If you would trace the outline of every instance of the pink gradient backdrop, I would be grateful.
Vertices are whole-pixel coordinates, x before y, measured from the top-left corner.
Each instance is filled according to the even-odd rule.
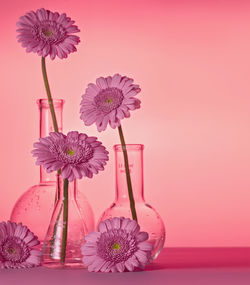
[[[10,0],[1,2],[0,89],[1,166],[0,220],[8,219],[12,206],[23,191],[39,181],[39,170],[30,154],[33,142],[38,138],[38,113],[35,100],[45,96],[40,67],[40,58],[34,54],[26,54],[23,48],[16,41],[15,23],[19,17],[29,10],[42,7],[66,13],[74,19],[81,30],[81,41],[77,53],[70,55],[67,60],[48,61],[48,70],[53,97],[66,99],[64,111],[64,130],[77,129],[99,137],[111,151],[110,162],[105,171],[91,180],[80,181],[97,217],[114,199],[114,158],[112,145],[119,142],[117,129],[98,134],[95,127],[85,128],[78,117],[80,98],[87,84],[99,76],[113,74],[117,72],[131,76],[141,85],[142,108],[132,114],[132,118],[123,122],[127,143],[145,143],[145,191],[147,200],[159,211],[166,224],[168,246],[250,246],[250,130],[250,1],[212,1],[108,0],[62,1]]]

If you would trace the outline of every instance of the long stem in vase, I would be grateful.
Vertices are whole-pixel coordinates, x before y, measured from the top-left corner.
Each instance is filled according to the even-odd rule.
[[[68,223],[68,186],[69,182],[66,178],[64,181],[64,189],[63,194],[64,192],[63,203],[63,232],[62,241],[61,258],[60,260],[62,264],[63,263],[65,262],[66,254],[67,241]],[[49,84],[46,68],[45,57],[42,57],[42,62],[41,60],[42,67],[42,71],[44,82],[45,87],[49,104],[54,130],[55,132],[59,132],[58,127],[55,110]],[[59,219],[58,219],[55,225],[54,231],[55,233],[58,225],[58,223]],[[58,170],[58,175],[60,175],[62,170]],[[57,191],[55,197],[55,203],[57,200]],[[59,215],[60,217],[60,212]]]
[[[63,232],[62,241],[61,258],[61,263],[65,263],[66,253],[67,242],[68,224],[68,186],[69,182],[68,179],[64,179],[64,191],[63,208]]]
[[[42,71],[44,82],[45,87],[49,104],[50,111],[52,119],[54,130],[56,132],[58,132],[59,131],[57,122],[55,110],[51,93],[49,83],[47,74],[46,67],[45,57],[42,57],[42,62],[41,60],[42,66]],[[57,191],[55,194],[55,204],[57,200]],[[58,170],[58,175],[62,174],[61,173],[61,170]]]
[[[133,220],[137,221],[137,216],[135,207],[135,203],[133,194],[132,185],[130,174],[128,157],[125,140],[124,137],[121,125],[118,128],[120,139],[122,147],[122,152],[123,150],[125,168],[127,184],[129,197],[130,203],[130,207]]]
[[[58,132],[58,126],[55,111],[52,98],[49,84],[48,79],[46,68],[45,59],[46,58],[42,57],[42,70],[44,82],[45,87],[49,104],[51,114],[52,118],[53,125],[55,133],[56,132]]]

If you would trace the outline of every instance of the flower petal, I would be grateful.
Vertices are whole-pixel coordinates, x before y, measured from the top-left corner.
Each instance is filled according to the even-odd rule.
[[[124,272],[125,268],[125,266],[124,262],[119,262],[121,263],[116,264],[116,267],[119,272]]]
[[[145,251],[139,250],[135,252],[135,255],[139,261],[142,265],[148,263],[149,261],[149,259],[147,253],[143,252]]]
[[[117,74],[115,74],[112,79],[110,86],[113,87],[117,87],[119,84],[121,79],[121,75]]]
[[[138,244],[138,248],[141,250],[146,251],[151,251],[153,248],[152,244],[151,244],[148,242],[142,242]]]
[[[138,242],[142,242],[148,239],[148,233],[146,232],[139,232],[136,237],[136,238]]]

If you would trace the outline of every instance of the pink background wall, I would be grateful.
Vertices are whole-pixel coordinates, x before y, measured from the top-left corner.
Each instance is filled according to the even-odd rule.
[[[35,100],[45,96],[38,55],[26,53],[16,40],[15,24],[18,18],[29,10],[44,7],[53,11],[65,12],[76,21],[81,30],[81,41],[77,53],[70,55],[67,60],[48,61],[48,70],[53,97],[66,99],[64,114],[64,130],[77,129],[99,137],[110,150],[111,159],[105,171],[91,180],[82,180],[80,183],[93,207],[97,217],[112,202],[114,195],[114,170],[112,145],[119,142],[117,129],[98,134],[95,127],[85,128],[78,117],[80,97],[89,82],[94,81],[96,77],[111,75],[117,72],[133,77],[141,86],[142,108],[132,114],[132,119],[122,121],[128,143],[145,143],[145,190],[147,200],[154,205],[164,219],[167,227],[167,246],[250,246],[250,130],[250,1],[225,1],[109,0],[61,1],[9,0],[1,3],[0,87],[1,102],[0,107],[1,150],[0,179],[0,220],[7,220],[15,200],[29,187],[39,181],[39,170],[30,154],[33,142],[38,138],[38,113]]]

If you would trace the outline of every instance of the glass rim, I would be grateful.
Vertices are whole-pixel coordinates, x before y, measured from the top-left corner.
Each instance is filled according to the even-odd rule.
[[[126,144],[126,149],[129,150],[142,150],[144,149],[144,145],[142,144]],[[118,151],[122,151],[122,145],[120,144],[115,144],[113,147],[114,150]]]
[[[41,99],[37,99],[36,102],[38,105],[38,106],[49,107],[49,104],[48,99],[43,98]],[[57,106],[62,106],[65,102],[65,100],[63,99],[52,99],[54,105]]]

